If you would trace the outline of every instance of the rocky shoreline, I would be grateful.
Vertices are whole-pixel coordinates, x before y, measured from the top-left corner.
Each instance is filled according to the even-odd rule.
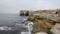
[[[43,32],[47,34],[60,34],[60,27],[58,27],[58,24],[60,24],[60,15],[59,14],[60,14],[60,10],[59,9],[55,9],[55,10],[37,10],[37,11],[27,11],[28,14],[27,15],[28,16],[28,19],[23,22],[23,24],[25,24],[25,25],[28,24],[29,22],[33,22],[33,26],[32,27],[33,28],[31,32],[32,34],[37,34],[38,33],[39,34],[39,32]],[[24,13],[24,11],[23,12],[25,16],[26,13]],[[54,32],[54,31],[57,31],[57,32]],[[21,13],[20,14],[21,14]],[[57,25],[56,25],[57,24]],[[60,26],[60,25],[59,26]],[[56,28],[57,28],[57,29]],[[59,30],[59,31],[58,31]]]

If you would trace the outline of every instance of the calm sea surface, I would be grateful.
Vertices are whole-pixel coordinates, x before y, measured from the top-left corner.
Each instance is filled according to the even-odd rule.
[[[12,25],[16,23],[22,23],[23,19],[26,19],[28,17],[24,16],[20,16],[17,14],[0,14],[0,25],[9,25],[7,24]]]

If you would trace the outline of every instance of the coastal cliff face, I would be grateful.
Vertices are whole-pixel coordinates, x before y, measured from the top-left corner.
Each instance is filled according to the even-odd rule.
[[[50,31],[53,26],[57,23],[59,23],[60,25],[60,17],[59,13],[60,15],[60,10],[37,10],[39,11],[35,11],[31,14],[29,16],[27,20],[28,21],[32,21],[34,23],[32,27],[33,27],[32,32],[32,34],[34,34],[41,31],[45,32],[49,34],[52,33],[50,34],[54,33]],[[26,21],[23,23],[27,24]]]

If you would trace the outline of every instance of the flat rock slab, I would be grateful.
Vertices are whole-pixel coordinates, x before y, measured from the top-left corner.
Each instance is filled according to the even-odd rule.
[[[42,32],[38,32],[35,34],[46,34],[48,33]]]
[[[60,24],[56,23],[54,27],[52,27],[51,32],[55,34],[60,34]]]

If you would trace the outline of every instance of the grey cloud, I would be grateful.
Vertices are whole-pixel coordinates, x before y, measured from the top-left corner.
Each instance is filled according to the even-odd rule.
[[[0,13],[18,13],[18,10],[16,9],[19,9],[17,2],[13,0],[0,0]]]
[[[50,8],[59,8],[60,7],[60,3],[57,2],[59,1],[54,2],[51,0],[53,2],[51,2],[48,0],[48,2],[43,0],[37,0],[39,1],[35,0],[0,0],[0,13],[19,13],[19,10],[22,9],[29,9],[27,10],[32,9],[30,10],[34,9],[32,10],[40,9],[45,8],[43,9]],[[42,3],[39,2],[43,1],[42,2]],[[37,4],[37,2],[38,2],[38,3]],[[43,4],[43,5],[42,6],[42,4]]]

